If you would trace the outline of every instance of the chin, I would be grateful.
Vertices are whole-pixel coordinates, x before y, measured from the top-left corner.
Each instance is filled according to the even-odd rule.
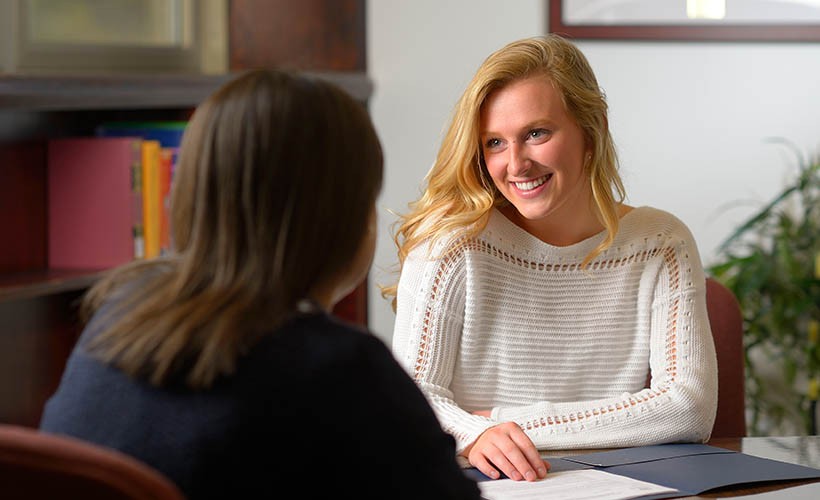
[[[534,207],[525,205],[520,208],[516,206],[516,210],[521,217],[527,220],[538,220],[546,218],[551,214],[552,210],[549,208]]]

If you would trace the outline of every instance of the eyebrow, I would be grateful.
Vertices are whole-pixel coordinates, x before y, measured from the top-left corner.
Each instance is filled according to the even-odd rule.
[[[543,128],[545,127],[550,128],[554,127],[554,122],[549,119],[538,119],[530,122],[522,126],[520,130],[524,130],[529,131],[538,128]],[[482,139],[488,136],[496,136],[501,134],[492,131],[487,130],[481,131],[479,135]]]

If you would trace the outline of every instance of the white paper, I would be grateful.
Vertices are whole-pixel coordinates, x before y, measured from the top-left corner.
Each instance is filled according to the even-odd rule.
[[[674,489],[597,470],[576,470],[551,473],[544,479],[532,482],[503,479],[478,482],[482,495],[488,500],[568,499],[577,500],[625,500],[652,494],[667,493],[675,493]]]

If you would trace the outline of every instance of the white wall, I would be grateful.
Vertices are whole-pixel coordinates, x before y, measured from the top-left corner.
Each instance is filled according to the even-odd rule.
[[[795,143],[806,155],[820,153],[820,44],[794,44],[579,41],[608,97],[612,130],[620,156],[622,173],[630,204],[655,206],[674,213],[688,225],[697,239],[705,265],[713,261],[717,247],[736,225],[777,192],[796,164],[785,148],[765,142],[768,137],[783,137]],[[380,200],[380,235],[370,281],[370,327],[388,343],[392,337],[394,315],[376,285],[391,281],[397,256],[389,233],[395,218],[388,211],[402,212],[418,196],[424,177],[433,161],[452,108],[480,62],[492,51],[513,40],[546,32],[546,1],[540,0],[491,1],[487,0],[375,0],[367,3],[367,67],[375,86],[370,109],[385,150],[386,168],[384,186]]]

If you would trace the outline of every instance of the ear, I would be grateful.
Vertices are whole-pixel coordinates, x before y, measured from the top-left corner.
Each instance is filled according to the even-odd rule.
[[[593,142],[590,137],[586,134],[584,134],[583,165],[585,169],[590,166],[593,154]]]

